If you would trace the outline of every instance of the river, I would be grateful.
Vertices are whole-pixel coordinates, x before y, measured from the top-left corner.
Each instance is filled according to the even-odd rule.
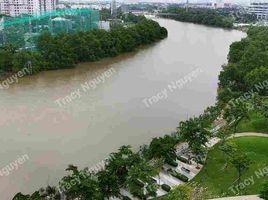
[[[70,164],[77,165],[82,168],[92,165],[107,157],[109,153],[118,149],[121,145],[128,144],[136,148],[140,145],[148,143],[151,139],[174,131],[180,121],[201,113],[206,107],[214,104],[216,99],[218,76],[221,69],[221,65],[227,62],[227,56],[230,44],[246,36],[243,32],[209,27],[165,19],[157,19],[161,25],[167,27],[169,34],[168,38],[154,44],[141,48],[135,52],[121,55],[117,57],[105,59],[94,63],[86,63],[80,64],[74,69],[42,72],[36,75],[20,78],[18,83],[10,85],[8,89],[0,91],[0,119],[1,133],[0,162],[0,196],[0,200],[8,200],[17,192],[31,192],[49,184],[56,184],[65,173],[64,169]],[[17,169],[10,170],[4,174],[3,168],[13,162],[23,155],[27,155],[23,163],[17,165]],[[59,105],[55,100],[68,97],[73,97],[69,103]],[[97,82],[97,80],[102,80],[87,90],[83,90],[81,84]],[[180,83],[184,80],[180,88],[171,90],[169,85],[175,82]],[[80,91],[80,96],[74,95],[74,91]],[[198,72],[193,76],[188,74],[194,71]]]

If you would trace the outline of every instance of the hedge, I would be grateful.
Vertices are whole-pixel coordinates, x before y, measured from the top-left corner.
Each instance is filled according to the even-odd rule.
[[[172,171],[170,174],[176,178],[177,178],[184,182],[188,182],[189,180],[190,179],[186,176],[182,174],[175,171]]]
[[[182,162],[187,164],[191,164],[189,160],[183,157],[179,156],[177,156],[177,159]]]
[[[122,199],[123,200],[130,200],[132,199],[127,196],[123,196]]]
[[[170,186],[166,184],[162,184],[161,187],[164,191],[168,192],[172,189],[171,188]]]
[[[177,167],[178,165],[178,163],[176,161],[172,160],[166,160],[166,163],[170,165],[170,166]]]

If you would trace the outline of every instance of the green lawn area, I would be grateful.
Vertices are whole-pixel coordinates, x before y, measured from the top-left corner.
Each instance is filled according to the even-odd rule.
[[[236,196],[229,188],[237,178],[237,173],[234,167],[230,163],[227,168],[223,170],[223,167],[225,162],[223,154],[218,148],[219,146],[217,145],[210,150],[207,161],[205,166],[202,170],[191,182],[196,182],[202,186],[208,189],[209,197],[228,196]],[[253,162],[250,167],[250,168],[242,177],[241,183],[245,181],[245,179],[251,178],[254,182],[254,184],[250,184],[244,189],[240,191],[240,194],[258,194],[260,188],[263,182],[268,181],[268,175],[265,177],[257,177],[255,172],[264,169],[268,164],[268,138],[256,137],[242,137],[233,139],[240,149],[247,153],[249,157]],[[266,171],[268,174],[268,168],[267,166]]]
[[[248,120],[242,120],[239,124],[237,128],[237,132],[255,132],[268,133],[268,119],[264,117],[260,114],[255,112],[256,113],[250,113],[250,119]]]

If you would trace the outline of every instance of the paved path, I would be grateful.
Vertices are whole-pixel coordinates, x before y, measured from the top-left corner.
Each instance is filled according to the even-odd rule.
[[[222,198],[212,199],[215,200],[263,200],[256,195],[249,195],[248,196],[244,196],[230,197]]]
[[[251,136],[264,137],[268,137],[268,134],[262,133],[249,132],[245,132],[243,133],[237,133],[231,136],[230,137],[230,138],[237,137],[242,137]]]

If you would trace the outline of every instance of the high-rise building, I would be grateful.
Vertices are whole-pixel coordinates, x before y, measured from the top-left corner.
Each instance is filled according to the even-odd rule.
[[[23,14],[35,15],[39,15],[45,12],[54,10],[55,8],[56,10],[57,0],[1,0],[3,1],[0,0],[1,8],[1,13],[4,14],[12,16],[17,16]]]
[[[260,1],[254,1],[254,2],[252,1],[249,8],[249,12],[256,15],[258,19],[263,20],[268,20],[268,2],[262,1],[258,0]]]
[[[112,0],[111,3],[111,15],[113,19],[117,18],[117,9],[116,0]]]

